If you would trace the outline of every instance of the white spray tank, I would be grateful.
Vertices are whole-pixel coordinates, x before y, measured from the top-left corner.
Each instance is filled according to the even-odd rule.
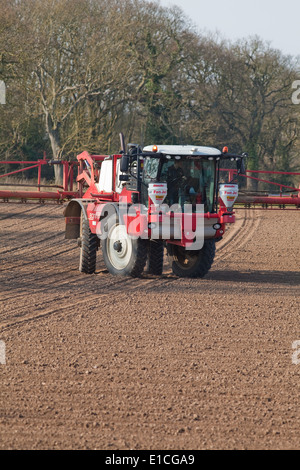
[[[219,187],[219,193],[220,197],[229,213],[230,212],[231,212],[233,208],[233,206],[238,196],[238,185],[236,184],[220,184]]]

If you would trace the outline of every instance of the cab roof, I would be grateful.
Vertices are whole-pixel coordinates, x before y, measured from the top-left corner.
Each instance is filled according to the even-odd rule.
[[[216,148],[199,146],[183,145],[156,145],[157,150],[153,150],[154,145],[150,145],[143,148],[143,152],[149,152],[168,155],[189,156],[189,155],[202,156],[218,156],[222,155],[222,152]]]

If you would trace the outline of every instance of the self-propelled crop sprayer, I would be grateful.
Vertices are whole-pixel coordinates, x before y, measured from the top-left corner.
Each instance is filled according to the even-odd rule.
[[[101,242],[103,259],[109,272],[115,275],[130,275],[136,277],[141,275],[146,265],[149,273],[157,275],[162,274],[165,247],[174,274],[180,277],[203,277],[211,268],[215,254],[215,243],[223,237],[226,225],[236,222],[233,207],[238,194],[238,184],[219,184],[220,164],[225,159],[235,160],[239,174],[245,172],[243,160],[246,155],[230,155],[225,147],[223,151],[208,147],[160,145],[148,146],[141,149],[139,145],[131,144],[125,149],[124,138],[121,133],[122,152],[118,155],[106,156],[91,156],[85,151],[77,157],[80,164],[77,180],[81,183],[81,195],[69,202],[64,214],[66,218],[66,239],[76,239],[80,248],[79,270],[88,274],[94,273],[96,268],[96,255]],[[88,189],[83,193],[84,185]]]
[[[267,210],[300,209],[300,188],[260,178],[262,173],[291,178],[299,177],[300,173],[245,170],[245,154],[239,155],[229,154],[227,146],[221,151],[215,148],[186,145],[153,145],[142,148],[134,143],[125,146],[123,133],[121,139],[121,153],[113,155],[91,155],[86,151],[77,156],[77,161],[52,161],[45,158],[33,161],[0,161],[0,167],[9,167],[9,171],[0,175],[0,202],[14,201],[43,203],[50,201],[67,204],[64,213],[66,223],[65,238],[76,240],[80,250],[79,270],[89,275],[95,272],[97,253],[101,245],[103,258],[109,272],[115,275],[140,276],[146,267],[148,272],[157,275],[162,274],[164,257],[166,251],[174,274],[181,277],[203,277],[211,268],[215,255],[216,243],[224,236],[226,225],[235,223],[235,210],[252,208]],[[239,190],[236,182],[238,176],[279,189],[279,193]],[[42,169],[58,164],[62,170],[62,185],[54,186],[42,181]],[[26,180],[19,183],[1,182],[34,169],[38,170],[37,190],[32,190],[32,183]],[[234,168],[224,168],[225,161],[234,161]],[[229,176],[227,184],[222,183],[227,172]],[[19,186],[27,187],[20,191]],[[15,164],[18,168],[11,171]]]

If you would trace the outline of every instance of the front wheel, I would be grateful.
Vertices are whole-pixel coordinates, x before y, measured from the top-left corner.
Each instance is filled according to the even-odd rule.
[[[150,240],[149,243],[149,254],[148,252],[149,266],[148,273],[150,274],[157,275],[161,275],[163,271],[164,248],[164,242],[161,240]]]
[[[205,240],[201,250],[186,250],[186,248],[178,245],[171,244],[167,244],[168,258],[174,274],[180,277],[201,278],[207,274],[213,263],[215,255],[215,240]]]
[[[148,252],[148,247],[147,240],[135,239],[129,236],[124,225],[120,225],[118,221],[112,224],[108,223],[108,229],[106,238],[102,242],[102,251],[105,264],[109,272],[114,275],[121,276],[126,276],[139,277],[142,273],[146,264]]]

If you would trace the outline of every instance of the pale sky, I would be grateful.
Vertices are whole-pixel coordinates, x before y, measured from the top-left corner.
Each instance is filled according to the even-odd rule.
[[[300,55],[300,0],[184,0],[160,0],[160,4],[165,7],[176,5],[180,7],[193,22],[200,32],[214,32],[219,31],[224,39],[228,39],[233,41],[246,37],[257,35],[263,39],[270,42],[272,47],[280,50],[285,54],[296,56]]]

